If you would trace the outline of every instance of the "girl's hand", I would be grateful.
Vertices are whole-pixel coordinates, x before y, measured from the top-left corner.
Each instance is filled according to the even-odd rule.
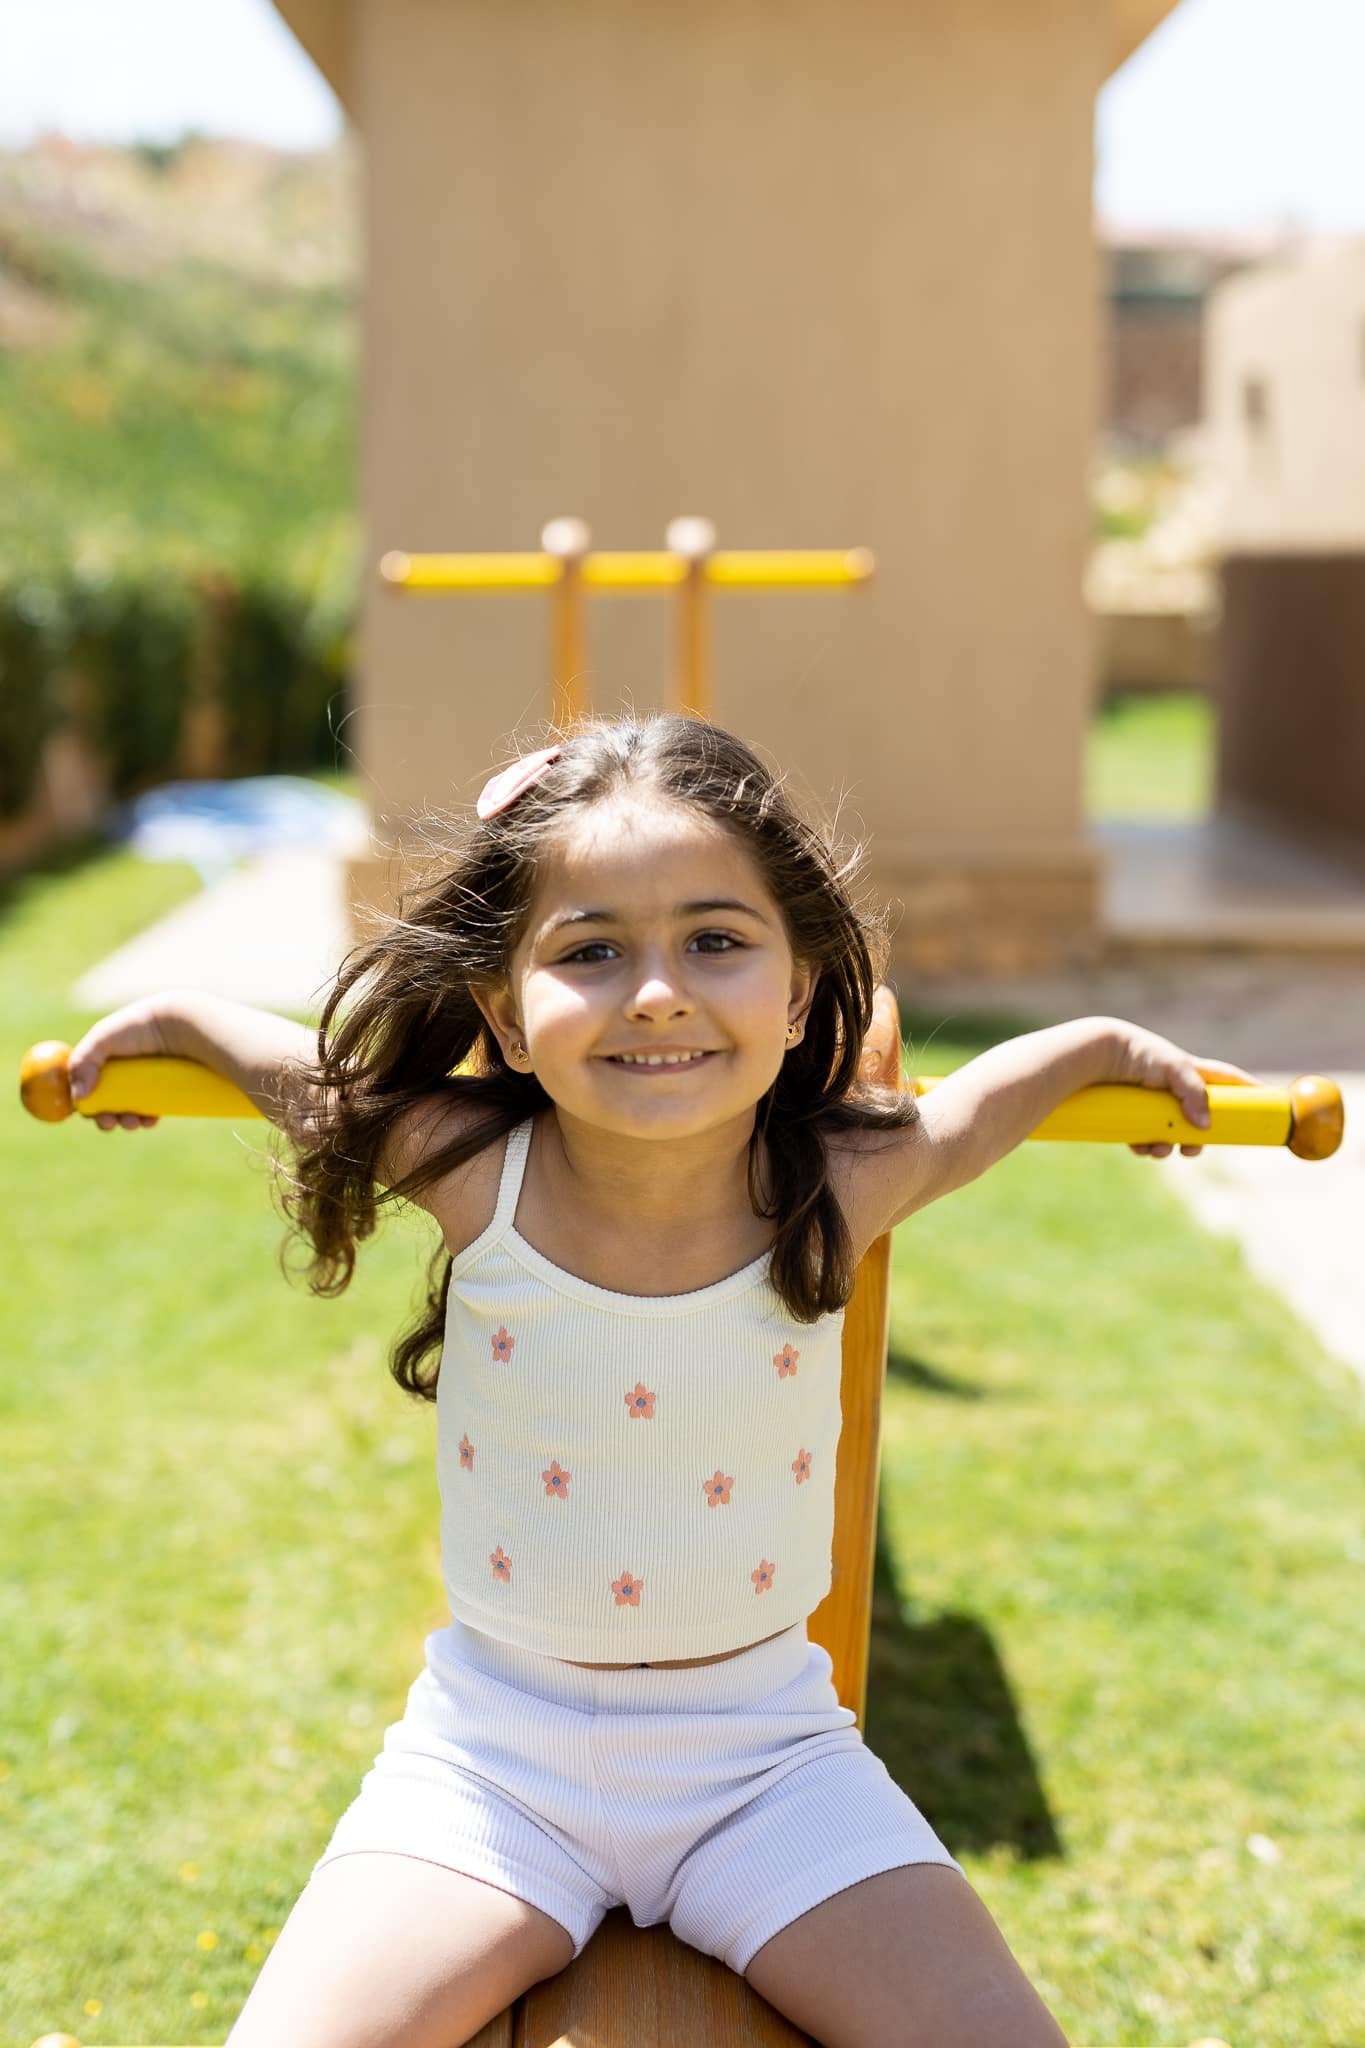
[[[105,1061],[111,1057],[171,1055],[174,1049],[168,1038],[168,1021],[153,999],[145,999],[116,1010],[93,1026],[72,1049],[68,1069],[73,1101],[92,1091]],[[103,1112],[91,1119],[101,1130],[149,1128],[160,1122],[157,1116]]]
[[[1111,1067],[1100,1077],[1104,1083],[1127,1083],[1168,1090],[1175,1095],[1188,1122],[1206,1126],[1209,1120],[1207,1082],[1222,1085],[1256,1085],[1256,1077],[1229,1063],[1199,1058],[1186,1052],[1168,1040],[1132,1023],[1113,1019]],[[1165,1159],[1175,1148],[1171,1142],[1133,1144],[1128,1149],[1139,1155]],[[1204,1150],[1201,1145],[1181,1144],[1181,1155],[1195,1158]]]

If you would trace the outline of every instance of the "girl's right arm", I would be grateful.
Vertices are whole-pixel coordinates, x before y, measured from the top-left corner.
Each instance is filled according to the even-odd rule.
[[[295,1061],[310,1067],[316,1060],[317,1034],[313,1029],[277,1014],[197,991],[171,989],[120,1008],[98,1022],[72,1049],[69,1066],[73,1096],[77,1098],[91,1090],[106,1059],[113,1057],[164,1055],[195,1059],[233,1081],[271,1122],[296,1131],[307,1110],[306,1085],[285,1070]],[[154,1117],[102,1114],[93,1119],[103,1129],[148,1127],[159,1120]]]

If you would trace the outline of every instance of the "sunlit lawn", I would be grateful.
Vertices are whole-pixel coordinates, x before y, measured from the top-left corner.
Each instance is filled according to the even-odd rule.
[[[1169,1191],[1180,1166],[1095,1148],[1029,1146],[898,1235],[869,1739],[945,1835],[1076,2043],[1175,2044],[1218,2033],[1238,2048],[1356,2048],[1365,2037],[1362,1567],[1360,1391],[1275,1301],[1249,1282],[1232,1247],[1201,1234]],[[420,1667],[422,1633],[441,1619],[432,1413],[400,1396],[384,1369],[430,1239],[414,1225],[388,1226],[341,1301],[319,1302],[280,1275],[262,1126],[169,1125],[136,1135],[33,1124],[14,1107],[0,1130],[11,1217],[0,1305],[5,1331],[0,1833],[8,1851],[0,1923],[0,2048],[22,2048],[47,2028],[101,2041],[221,2042],[274,1935]],[[191,873],[105,854],[10,890],[0,925],[4,1055],[84,1028],[66,993],[77,972],[195,885]],[[920,1058],[942,1071],[991,1037],[988,1026]],[[912,1019],[918,1051],[935,1020]]]
[[[1208,814],[1213,798],[1215,746],[1215,713],[1211,700],[1190,691],[1124,695],[1102,706],[1090,725],[1086,763],[1086,809],[1090,818],[1194,820]]]

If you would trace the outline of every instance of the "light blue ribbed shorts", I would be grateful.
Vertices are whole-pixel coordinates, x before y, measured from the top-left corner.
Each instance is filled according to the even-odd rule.
[[[681,1939],[742,1973],[762,1945],[802,1913],[862,1879],[912,1863],[961,1867],[862,1740],[852,1713],[837,1702],[828,1653],[810,1642],[804,1622],[719,1664],[689,1668],[586,1669],[500,1642],[456,1621],[427,1638],[425,1667],[317,1866],[359,1851],[402,1853],[472,1875],[535,1905],[566,1928],[579,1954],[609,1908],[624,1903],[639,1927],[667,1921]]]

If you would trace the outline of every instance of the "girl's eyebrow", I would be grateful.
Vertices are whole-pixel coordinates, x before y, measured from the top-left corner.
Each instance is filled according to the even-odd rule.
[[[741,913],[765,925],[771,922],[761,911],[738,899],[712,899],[678,905],[673,914],[679,920],[726,911]],[[619,912],[607,908],[574,910],[555,920],[540,936],[546,941],[564,928],[589,923],[613,924],[623,922]]]

